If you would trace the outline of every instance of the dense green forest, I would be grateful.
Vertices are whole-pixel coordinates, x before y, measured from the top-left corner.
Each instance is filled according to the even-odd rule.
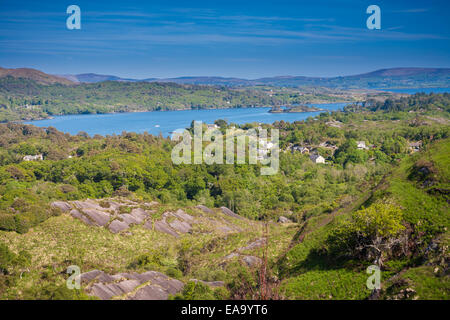
[[[67,266],[66,255],[41,265],[36,253],[49,254],[43,246],[31,247],[36,236],[70,227],[78,227],[58,209],[50,206],[51,201],[67,201],[90,198],[97,199],[120,197],[142,202],[157,201],[163,211],[172,208],[190,208],[199,204],[212,208],[227,207],[248,221],[247,226],[266,221],[277,222],[282,215],[292,221],[287,226],[271,225],[268,237],[270,276],[268,281],[274,298],[327,299],[368,298],[371,293],[365,287],[365,267],[375,262],[384,271],[384,290],[377,296],[384,299],[398,297],[407,287],[413,286],[418,298],[448,298],[449,290],[448,261],[448,229],[450,222],[448,206],[449,182],[449,116],[450,94],[418,94],[407,98],[351,105],[341,112],[323,113],[316,117],[292,123],[278,122],[263,127],[280,129],[280,172],[272,176],[261,176],[259,165],[173,165],[170,155],[175,142],[147,134],[126,133],[106,137],[64,134],[51,127],[46,129],[10,122],[0,126],[0,239],[3,243],[0,247],[0,296],[4,298],[29,298],[38,293],[27,286],[41,280],[47,287],[39,287],[40,298],[56,298],[54,290],[61,284],[61,270]],[[229,238],[203,238],[197,242],[195,233],[187,236],[187,240],[167,245],[170,264],[152,251],[142,258],[142,251],[131,257],[124,252],[114,253],[123,256],[127,263],[112,266],[110,262],[78,262],[85,267],[107,268],[114,272],[151,267],[188,282],[193,277],[204,280],[224,280],[227,289],[219,294],[201,285],[187,288],[178,298],[255,298],[260,286],[257,269],[252,271],[239,264],[231,264],[221,269],[210,265],[225,254],[224,249],[250,239],[242,235]],[[83,86],[77,89],[88,97],[89,90],[98,90],[96,97],[110,91],[112,100],[123,83],[104,83]],[[138,84],[153,90],[193,90],[191,94],[200,94],[214,89],[156,84]],[[325,158],[326,164],[316,164],[310,160],[309,155],[296,151],[295,146],[303,146]],[[41,103],[68,89],[63,86],[53,86],[43,96]],[[23,161],[23,156],[43,154],[43,161]],[[144,240],[137,231],[126,241]],[[92,236],[104,237],[97,231],[88,230]],[[26,281],[18,277],[24,272],[30,274]],[[88,255],[95,248],[84,248],[83,254]],[[224,121],[218,121],[223,130],[229,125]],[[249,230],[247,236],[258,236],[258,232]],[[248,129],[259,125],[247,124],[240,127]],[[358,142],[363,141],[367,147],[358,147]],[[221,91],[227,100],[229,92]],[[332,277],[337,285],[327,282]],[[241,101],[242,96],[230,97]]]

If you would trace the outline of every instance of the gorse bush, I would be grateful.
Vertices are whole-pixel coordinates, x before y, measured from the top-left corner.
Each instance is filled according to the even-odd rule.
[[[350,219],[340,223],[332,232],[327,241],[328,248],[331,253],[335,255],[346,255],[360,258],[381,265],[386,257],[398,254],[405,253],[405,247],[407,244],[407,238],[404,232],[406,228],[403,224],[403,217],[401,209],[393,204],[381,203],[376,203],[366,208],[364,208],[353,213]]]

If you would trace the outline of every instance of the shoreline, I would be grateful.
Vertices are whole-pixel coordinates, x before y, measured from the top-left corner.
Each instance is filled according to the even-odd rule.
[[[115,111],[110,112],[92,113],[72,113],[68,114],[54,115],[44,118],[30,119],[26,119],[6,121],[2,122],[3,123],[13,122],[14,123],[21,123],[39,121],[55,119],[59,117],[69,116],[86,115],[97,115],[120,114],[145,113],[150,112],[160,112],[183,111],[196,111],[203,110],[201,111],[215,110],[238,109],[246,109],[269,108],[273,108],[273,106],[250,106],[248,107],[229,107],[201,108],[187,108],[183,109],[161,110],[133,110],[121,112]],[[326,104],[347,103],[351,103],[355,101],[336,101],[334,102],[324,102],[317,103],[315,102],[309,103],[306,105],[315,104]],[[320,110],[312,111],[304,111],[307,112],[316,112],[327,111],[325,108]],[[283,107],[289,107],[292,105],[283,105]],[[297,113],[303,113],[301,112],[294,112]]]

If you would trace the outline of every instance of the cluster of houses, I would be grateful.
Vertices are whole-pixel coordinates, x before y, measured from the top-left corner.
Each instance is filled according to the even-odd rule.
[[[292,144],[288,146],[287,150],[291,149],[291,152],[299,152],[302,154],[310,154],[310,160],[317,164],[322,163],[326,163],[324,157],[318,154],[314,147],[309,146],[293,145]],[[358,151],[359,150],[367,150],[372,149],[377,147],[371,144],[367,145],[365,141],[356,141]],[[417,152],[421,150],[422,146],[422,141],[415,142],[409,142],[409,148],[411,152]],[[323,142],[318,145],[324,148],[331,149],[333,153],[338,149],[338,147],[328,142]]]
[[[41,161],[43,160],[43,156],[42,154],[39,154],[35,155],[26,155],[23,157],[23,161]],[[73,158],[73,156],[68,154],[67,159],[69,159]]]
[[[293,152],[299,152],[302,154],[310,154],[310,158],[313,162],[318,164],[320,163],[325,164],[325,158],[314,151],[314,149],[306,147],[306,146],[295,145],[291,145],[289,149]],[[337,147],[327,143],[324,143],[319,146],[323,147],[327,147],[331,148],[331,146],[336,149],[337,149]]]
[[[289,149],[289,147],[292,152],[299,152],[302,154],[310,154],[309,158],[310,156],[311,161],[317,164],[325,164],[326,162],[324,157],[318,154],[314,147],[308,146],[295,145],[291,145],[287,148]],[[319,144],[319,147],[326,148],[332,150],[332,154],[333,153],[339,148],[327,141]],[[371,145],[367,146],[365,142],[366,141],[357,141],[357,148],[360,150],[369,150],[367,149],[372,148],[375,146]]]

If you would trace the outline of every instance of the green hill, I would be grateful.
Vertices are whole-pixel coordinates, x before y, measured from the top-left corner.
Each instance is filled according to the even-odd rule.
[[[368,298],[372,292],[366,288],[366,267],[374,262],[357,255],[345,255],[343,249],[336,254],[330,246],[329,239],[336,240],[333,233],[346,221],[351,220],[355,212],[369,209],[380,203],[391,203],[399,208],[403,217],[401,222],[407,232],[397,237],[405,237],[403,251],[399,253],[386,252],[386,259],[382,267],[382,288],[380,297],[386,299],[450,299],[450,278],[448,272],[448,254],[450,218],[449,211],[450,177],[450,140],[447,139],[433,144],[425,151],[405,159],[371,191],[366,194],[356,203],[327,215],[308,220],[300,230],[292,247],[278,262],[278,270],[283,279],[282,290],[286,298],[305,299],[361,299]],[[353,246],[350,242],[345,245]]]

